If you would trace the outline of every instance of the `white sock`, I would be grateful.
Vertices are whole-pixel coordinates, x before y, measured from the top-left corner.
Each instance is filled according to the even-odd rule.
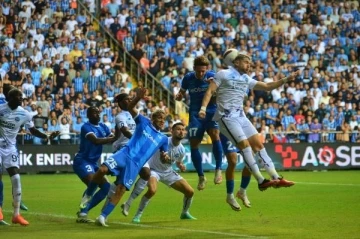
[[[193,197],[189,198],[188,198],[184,196],[183,201],[183,209],[182,213],[188,213],[190,207],[192,203]]]
[[[231,194],[227,194],[227,198],[229,199],[234,198],[234,197],[233,193],[229,193]]]
[[[246,193],[246,189],[240,187],[240,193],[245,194]]]
[[[265,148],[263,148],[256,154],[258,154],[259,160],[261,160],[263,163],[264,167],[267,172],[271,177],[273,179],[277,179],[280,177],[277,172],[274,165]]]
[[[263,177],[255,160],[253,154],[252,150],[250,146],[249,146],[242,150],[243,157],[248,167],[254,176],[257,180],[259,184],[263,182],[264,181],[264,177]]]
[[[137,211],[135,217],[141,217],[143,213],[144,210],[149,203],[150,201],[151,200],[147,198],[146,199],[145,194],[141,199],[138,210]]]
[[[20,210],[21,194],[21,186],[20,175],[18,174],[16,174],[11,177],[12,188],[13,200],[13,207],[14,209],[13,216],[16,216],[20,214]]]
[[[115,194],[116,190],[116,186],[117,187],[113,182],[110,186],[109,192],[108,193],[107,198],[110,198]]]
[[[134,200],[140,195],[147,185],[147,181],[146,181],[141,178],[139,178],[134,186],[134,188],[126,202],[126,204],[131,205],[133,201]]]

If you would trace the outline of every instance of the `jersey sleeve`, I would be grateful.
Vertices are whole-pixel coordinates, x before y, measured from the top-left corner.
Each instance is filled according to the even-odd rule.
[[[112,133],[109,128],[109,127],[104,124],[102,124],[102,128],[104,129],[106,137],[107,137],[112,134]]]
[[[219,87],[222,81],[223,77],[223,73],[224,72],[220,71],[214,75],[213,82]]]
[[[85,139],[86,137],[86,136],[90,134],[94,134],[93,130],[89,126],[88,124],[84,124],[81,128],[81,134]]]
[[[32,116],[29,112],[26,111],[25,119],[25,123],[24,124],[27,129],[33,128],[34,126],[34,124],[32,120],[33,117]]]
[[[145,122],[148,123],[150,122],[150,120],[139,113],[134,117],[134,120],[137,125],[138,124],[142,124],[140,123],[144,124]]]
[[[179,150],[180,155],[177,161],[178,162],[180,162],[180,164],[183,160],[186,154],[185,153],[185,148],[181,143],[181,146]]]
[[[188,90],[189,86],[189,76],[190,75],[186,74],[183,79],[183,81],[182,79],[181,89],[185,91]]]
[[[126,116],[121,114],[119,116],[118,114],[115,118],[115,123],[117,128],[120,129],[123,127],[128,127],[126,120]]]
[[[247,75],[246,76],[248,80],[249,89],[253,89],[256,84],[258,81],[254,80],[254,79]]]
[[[162,141],[161,140],[161,145],[159,149],[161,153],[162,152],[168,152],[168,139],[164,134]]]

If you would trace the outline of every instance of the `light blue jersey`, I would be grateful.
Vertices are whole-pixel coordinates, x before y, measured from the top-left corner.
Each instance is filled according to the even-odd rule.
[[[140,170],[143,166],[157,151],[164,152],[168,152],[168,137],[156,129],[154,127],[149,119],[141,115],[137,115],[134,119],[136,124],[136,128],[128,144],[126,145],[109,158],[105,160],[104,165],[107,166],[111,174],[117,177],[116,183],[124,185],[128,190],[132,186]]]
[[[0,105],[3,104],[7,103],[6,99],[5,98],[4,94],[1,93],[0,96]]]

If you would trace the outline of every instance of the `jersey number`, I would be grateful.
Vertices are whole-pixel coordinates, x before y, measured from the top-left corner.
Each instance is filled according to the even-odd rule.
[[[17,160],[19,159],[18,155],[11,155],[12,161],[13,162],[19,161]]]
[[[86,167],[87,172],[92,172],[93,171],[91,166],[89,165],[84,166]]]
[[[117,165],[116,161],[112,158],[108,158],[106,161],[108,165],[110,168],[110,169],[114,169]]]
[[[231,141],[227,141],[227,145],[228,145],[227,149],[228,151],[232,151],[236,149],[232,143]]]
[[[189,132],[190,137],[196,136],[196,135],[198,128],[191,128],[190,127]]]

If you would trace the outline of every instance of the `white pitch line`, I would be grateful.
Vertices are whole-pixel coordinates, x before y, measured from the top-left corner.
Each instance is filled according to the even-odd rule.
[[[314,182],[299,182],[295,181],[294,180],[295,184],[299,184],[316,185],[333,186],[349,186],[360,187],[360,184],[343,183],[330,183]],[[196,179],[189,179],[191,180],[187,179],[185,180],[190,181],[199,181]],[[256,180],[251,180],[251,183],[257,183]],[[241,182],[241,180],[235,180],[235,182]]]
[[[163,229],[175,231],[181,231],[197,233],[212,234],[223,236],[229,236],[243,238],[265,239],[268,239],[268,237],[260,236],[255,236],[242,234],[230,233],[213,231],[203,230],[199,230],[175,227],[157,226],[142,224],[125,223],[121,222],[111,222],[110,224],[124,225],[129,226],[146,228]],[[36,216],[44,216],[56,218],[71,219],[76,219],[76,217],[66,216],[67,215],[53,214],[42,213],[30,212],[25,213],[28,214]],[[2,210],[5,212],[11,212],[13,211],[7,210]]]

